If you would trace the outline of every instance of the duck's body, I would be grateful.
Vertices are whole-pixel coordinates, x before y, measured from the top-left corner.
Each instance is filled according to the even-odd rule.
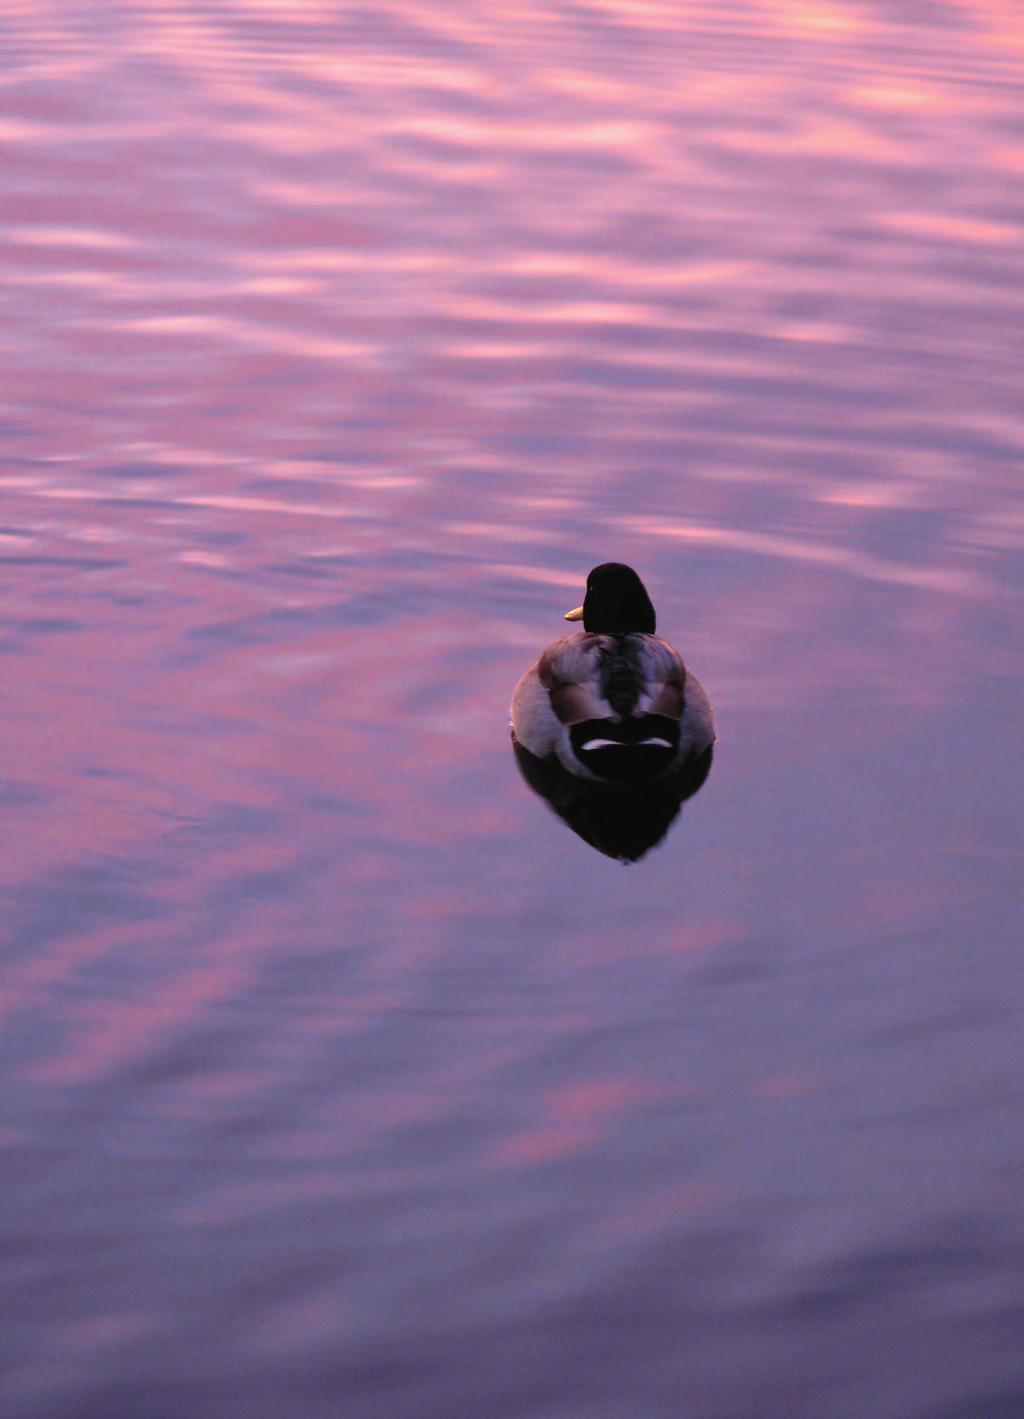
[[[601,783],[636,784],[672,775],[710,748],[715,738],[711,708],[706,694],[673,646],[654,634],[655,615],[645,589],[633,569],[612,563],[594,569],[589,578],[585,605],[566,619],[584,619],[584,633],[564,637],[549,646],[516,687],[511,705],[514,738],[539,760],[556,759],[570,774]]]

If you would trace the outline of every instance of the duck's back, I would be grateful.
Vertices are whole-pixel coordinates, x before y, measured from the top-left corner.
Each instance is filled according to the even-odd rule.
[[[683,690],[686,673],[680,654],[667,642],[656,636],[638,633],[610,634],[584,633],[563,638],[547,648],[537,665],[538,678],[549,694],[556,718],[567,727],[587,720],[620,719],[653,714],[679,720],[683,706]]]
[[[588,633],[567,636],[547,647],[534,670],[522,679],[513,702],[513,727],[518,741],[540,758],[554,753],[570,772],[614,782],[634,782],[656,777],[680,766],[691,754],[707,749],[714,737],[707,697],[672,645],[656,636],[642,633],[606,634]]]

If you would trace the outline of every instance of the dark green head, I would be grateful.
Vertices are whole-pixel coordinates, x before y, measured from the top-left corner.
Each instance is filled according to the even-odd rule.
[[[586,595],[583,606],[566,614],[566,620],[582,620],[586,631],[597,633],[620,633],[634,632],[654,634],[656,627],[656,615],[647,591],[636,572],[628,566],[618,563],[605,563],[594,568],[588,575]]]

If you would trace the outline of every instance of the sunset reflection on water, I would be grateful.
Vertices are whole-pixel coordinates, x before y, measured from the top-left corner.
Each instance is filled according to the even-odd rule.
[[[135,1416],[641,1419],[1016,1419],[1024,1410],[1020,1210],[1019,809],[1021,345],[1024,20],[998,0],[704,4],[641,0],[558,6],[265,0],[15,0],[0,14],[2,360],[0,399],[0,766],[6,947],[0,963],[4,1271],[0,1383],[3,1419]],[[579,842],[524,792],[508,755],[508,695],[597,561],[632,562],[653,591],[662,628],[709,688],[720,733],[713,776],[662,846],[626,873]]]

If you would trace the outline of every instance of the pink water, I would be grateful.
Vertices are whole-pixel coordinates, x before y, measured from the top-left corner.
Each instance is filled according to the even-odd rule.
[[[1016,1419],[1024,1413],[1020,718],[1024,21],[1009,2],[609,0],[597,5],[337,0],[9,0],[1,11],[0,790],[5,950],[0,962],[0,1415],[25,1419]],[[632,561],[714,702],[720,737],[714,773],[659,849],[628,870],[591,851],[523,787],[508,750],[507,698],[598,560]]]

